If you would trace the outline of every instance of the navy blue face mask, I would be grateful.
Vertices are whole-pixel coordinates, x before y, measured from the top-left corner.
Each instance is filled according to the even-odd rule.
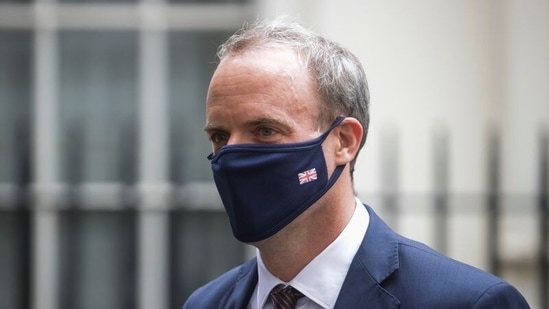
[[[340,176],[345,166],[337,166],[329,179],[326,163],[322,149],[322,144],[332,130],[343,121],[344,117],[338,117],[329,129],[319,137],[309,141],[289,144],[238,144],[223,146],[217,153],[207,156],[211,163],[214,179],[221,198],[229,218],[234,236],[240,241],[249,243],[263,240],[275,234],[291,222],[324,195],[332,186]]]

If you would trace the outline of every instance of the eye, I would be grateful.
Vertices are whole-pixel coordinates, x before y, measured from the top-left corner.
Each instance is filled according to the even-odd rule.
[[[228,139],[228,138],[227,134],[218,132],[213,132],[215,133],[211,133],[209,138],[212,143],[216,144],[220,144],[225,143]]]
[[[258,129],[258,134],[263,137],[269,137],[275,134],[277,132],[274,129],[266,127],[263,127]]]

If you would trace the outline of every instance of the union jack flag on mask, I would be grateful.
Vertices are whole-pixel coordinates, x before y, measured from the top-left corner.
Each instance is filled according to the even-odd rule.
[[[312,181],[317,180],[317,173],[315,168],[313,168],[306,171],[299,173],[298,174],[299,183],[300,185],[311,182]]]

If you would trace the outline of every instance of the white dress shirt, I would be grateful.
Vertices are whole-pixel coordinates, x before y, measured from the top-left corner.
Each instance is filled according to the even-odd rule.
[[[305,297],[299,299],[296,308],[301,309],[316,309],[321,308],[328,309],[334,307],[339,293],[352,261],[361,244],[369,224],[369,215],[366,209],[357,197],[355,210],[351,219],[345,228],[335,240],[317,256],[289,282],[284,282],[273,275],[267,270],[261,258],[259,251],[257,252],[258,272],[258,282],[248,305],[248,309],[273,309],[272,304],[267,302],[271,289],[279,284],[290,285],[303,293]]]

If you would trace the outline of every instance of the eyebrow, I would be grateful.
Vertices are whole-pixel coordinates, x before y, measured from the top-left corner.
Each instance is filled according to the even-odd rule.
[[[291,131],[291,127],[285,122],[281,120],[274,118],[265,117],[262,117],[249,120],[244,123],[244,126],[249,127],[264,125],[270,125],[278,127],[286,131]],[[215,131],[226,131],[222,126],[209,122],[204,127],[204,131],[208,132]]]
[[[222,127],[216,125],[211,123],[207,123],[204,128],[205,133],[206,132],[217,131],[221,131],[223,130]]]
[[[274,118],[260,117],[262,118],[253,119],[249,121],[246,122],[245,125],[250,126],[267,125],[271,125],[275,126],[280,127],[285,130],[289,130],[291,128],[284,121]]]

